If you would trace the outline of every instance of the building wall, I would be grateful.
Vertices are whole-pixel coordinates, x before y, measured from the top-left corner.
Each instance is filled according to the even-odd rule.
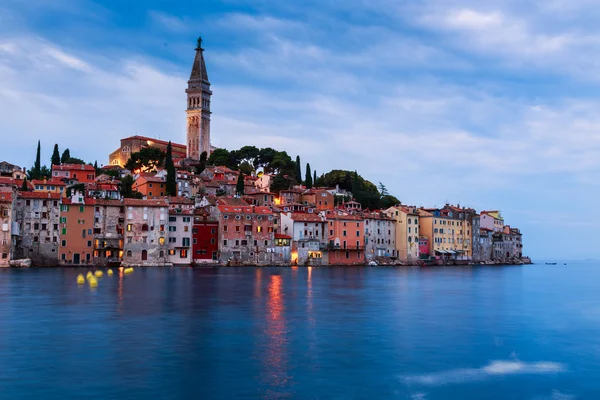
[[[193,217],[191,213],[185,214],[170,213],[169,216],[168,249],[169,253],[168,260],[171,263],[175,264],[190,265],[192,262],[192,224]]]
[[[291,248],[291,260],[294,264],[303,265],[321,265],[327,262],[327,256],[324,250],[327,243],[327,233],[326,235],[327,222],[317,215],[300,213],[281,213],[281,225],[283,234],[288,235],[292,237]],[[299,221],[294,219],[301,219]]]
[[[253,210],[261,207],[229,207],[229,210],[241,209],[243,211],[224,211],[219,213],[219,223],[220,229],[219,233],[220,241],[219,249],[221,257],[221,262],[227,262],[229,261],[261,265],[262,264],[270,264],[273,260],[274,248],[274,224],[272,212],[267,213],[265,209],[257,213]]]
[[[193,241],[192,245],[193,259],[194,263],[209,263],[218,262],[219,258],[219,222],[206,220],[195,215],[193,226]]]
[[[13,256],[14,246],[14,237],[17,232],[13,232],[13,228],[16,194],[9,188],[0,188],[0,267],[8,266]]]
[[[123,252],[124,244],[123,235],[125,227],[125,221],[124,206],[121,201],[109,200],[97,200],[94,213],[94,260],[97,265],[104,266],[121,263],[123,256]]]
[[[168,248],[168,220],[167,222],[168,211],[166,205],[153,206],[153,201],[148,201],[145,206],[139,205],[126,205],[125,216],[124,248],[123,263],[126,265],[137,265],[146,266],[167,264],[168,260],[167,252]]]
[[[361,265],[365,263],[364,246],[364,221],[360,219],[349,216],[343,216],[333,217],[327,216],[329,234],[328,253],[328,260],[331,265]]]
[[[94,263],[93,252],[94,237],[93,233],[94,225],[94,204],[74,204],[67,200],[68,204],[62,204],[60,208],[60,218],[59,257],[59,264],[64,265],[85,265]]]
[[[364,223],[365,257],[368,262],[373,261],[381,257],[396,257],[396,223],[393,219],[371,218],[365,217]]]
[[[472,254],[472,260],[478,262],[482,261],[483,254],[481,246],[480,237],[480,216],[474,213],[471,220],[471,232]]]
[[[121,144],[119,148],[112,152],[109,156],[109,165],[118,165],[123,167],[129,159],[132,153],[138,152],[145,147],[158,148],[163,151],[166,151],[168,142],[140,136],[132,137],[121,139]],[[184,145],[172,143],[173,158],[186,158],[186,146]]]
[[[419,215],[415,212],[403,207],[392,207],[385,211],[396,222],[395,226],[396,250],[399,258],[402,262],[411,263],[418,259],[420,255],[419,246],[420,228]]]
[[[33,265],[40,266],[54,266],[58,264],[60,195],[47,193],[36,193],[27,192],[19,194],[16,209],[16,217],[20,227],[21,237],[17,245],[17,249],[15,258],[31,258]]]

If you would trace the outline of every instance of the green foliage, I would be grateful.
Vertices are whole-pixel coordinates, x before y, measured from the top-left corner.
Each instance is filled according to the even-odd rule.
[[[379,208],[384,209],[400,204],[400,202],[397,198],[393,196],[388,194],[389,195],[382,196],[379,202]]]
[[[75,192],[79,192],[83,194],[85,194],[85,185],[82,183],[77,183],[77,184],[67,187],[66,194],[67,197],[71,197],[71,195]]]
[[[128,175],[122,178],[119,186],[119,190],[123,198],[130,199],[140,199],[145,196],[136,190],[133,190],[133,176]]]
[[[302,179],[301,166],[300,157],[299,154],[296,158],[296,179],[298,183],[302,183],[303,180]]]
[[[220,188],[216,190],[216,195],[217,197],[221,197],[226,195],[226,192],[222,189]]]
[[[244,146],[237,152],[236,156],[239,161],[240,165],[244,163],[248,163],[253,166],[253,170],[257,167],[259,160],[260,150],[254,146]]]
[[[93,165],[96,172],[97,175],[99,172],[98,163],[97,165],[97,160],[95,160],[94,165]]]
[[[242,171],[240,171],[238,177],[238,179],[236,185],[236,191],[237,195],[242,196],[244,193],[244,175]]]
[[[199,163],[196,168],[196,174],[199,175],[205,170],[207,162],[207,152],[205,151],[201,154]]]
[[[277,193],[282,190],[286,190],[290,188],[291,183],[282,173],[278,173],[280,174],[275,175],[272,180],[270,186],[270,191],[276,193]]]
[[[389,193],[386,187],[383,183],[379,182],[378,188],[379,190],[379,192],[382,198],[389,195]]]
[[[119,170],[115,169],[110,169],[102,170],[101,168],[101,174],[104,174],[110,176],[114,178],[120,178],[120,174]]]
[[[36,158],[34,164],[34,166],[28,171],[29,179],[31,180],[36,179],[40,179],[41,175],[41,145],[39,140],[38,142],[36,154]]]
[[[59,144],[55,144],[54,147],[53,153],[51,159],[51,165],[60,165],[61,161],[60,156],[58,145]]]
[[[313,178],[311,172],[310,164],[307,163],[306,167],[306,171],[305,178],[306,176],[305,183],[305,184],[308,189],[311,189],[313,186]]]
[[[82,159],[71,157],[70,157],[64,161],[63,164],[70,164],[85,165],[86,163]]]
[[[65,162],[71,158],[70,154],[70,150],[68,148],[66,149],[65,149],[61,157],[61,162],[62,164],[67,163]]]
[[[364,208],[373,209],[378,209],[379,207],[380,194],[376,186],[371,182],[364,179],[355,170],[354,172],[343,170],[333,170],[319,178],[319,184],[331,187],[335,187],[337,184],[342,189],[352,192],[354,197]]]
[[[21,191],[28,191],[27,178],[28,177],[24,177],[21,188]]]
[[[229,159],[230,155],[228,150],[219,148],[212,152],[209,158],[208,159],[208,163],[209,165],[218,166],[228,166],[229,162]]]
[[[141,149],[139,152],[132,153],[129,159],[124,167],[131,171],[138,170],[145,172],[150,172],[155,170],[163,165],[165,158],[165,152],[161,151],[160,149],[151,147]]]
[[[317,176],[316,169],[313,173],[313,186],[317,186]]]
[[[38,179],[51,179],[52,174],[51,169],[44,165],[41,169],[40,172],[40,178]]]
[[[166,192],[168,196],[177,196],[176,170],[174,164],[172,157],[172,146],[171,141],[169,141],[166,152],[166,156],[165,165],[167,173],[166,180]]]
[[[246,175],[250,175],[254,172],[254,168],[249,162],[245,161],[239,165],[238,169]]]

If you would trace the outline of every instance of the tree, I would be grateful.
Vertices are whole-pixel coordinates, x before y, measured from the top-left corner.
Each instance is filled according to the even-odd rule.
[[[275,175],[272,180],[270,186],[270,191],[276,193],[277,193],[282,190],[286,190],[290,188],[290,184],[289,180],[285,178],[284,174],[280,173],[276,175]]]
[[[61,163],[60,155],[59,151],[58,144],[55,144],[54,147],[53,153],[51,159],[51,165],[60,165]]]
[[[244,175],[242,171],[239,171],[238,179],[236,185],[236,191],[237,195],[242,196],[244,193]]]
[[[71,158],[70,153],[70,151],[67,147],[67,149],[65,149],[61,157],[61,164],[65,164],[67,160]]]
[[[168,196],[177,196],[177,191],[176,172],[174,164],[172,157],[172,146],[171,141],[168,142],[166,153],[166,158],[165,165],[167,173],[166,180],[166,192]]]
[[[96,174],[100,173],[99,172],[98,163],[97,165],[97,160],[95,160],[94,165],[93,164],[95,171],[96,169]]]
[[[310,165],[308,162],[306,166],[305,183],[307,188],[310,189],[312,188],[313,184],[312,176],[311,171]]]
[[[301,165],[300,162],[300,158],[299,154],[296,158],[296,179],[298,183],[302,183]]]
[[[50,179],[52,175],[51,169],[44,165],[41,169],[40,172],[39,179]]]
[[[237,152],[237,156],[241,163],[245,163],[244,162],[248,163],[253,166],[254,169],[257,168],[259,161],[260,150],[254,146],[244,146]]]
[[[148,172],[153,171],[162,166],[164,162],[165,158],[165,152],[157,148],[151,147],[146,147],[137,152],[131,154],[130,158],[125,165],[125,169],[126,168],[131,171],[135,171],[138,170],[144,172]]]
[[[380,195],[382,198],[389,195],[389,193],[386,187],[383,183],[379,182],[378,188],[379,190]]]
[[[220,149],[220,148],[213,151],[208,159],[208,165],[219,166],[227,166],[229,162],[229,151],[225,149]]]
[[[40,179],[41,175],[41,145],[39,139],[38,141],[37,150],[36,154],[36,158],[33,169],[31,171],[30,175],[30,179]]]
[[[400,202],[397,198],[393,196],[388,194],[389,195],[382,196],[379,202],[379,208],[384,209],[400,204]]]
[[[317,186],[317,176],[316,169],[313,173],[313,186]]]
[[[226,194],[225,190],[224,190],[221,188],[220,188],[216,190],[216,196],[219,197],[225,196]]]
[[[71,157],[69,157],[69,158],[65,160],[64,164],[70,164],[85,165],[86,163],[82,159]]]
[[[131,175],[127,175],[121,179],[120,185],[120,193],[123,198],[143,198],[143,195],[139,192],[135,191],[133,188],[134,179]]]
[[[28,191],[27,178],[28,177],[24,177],[21,188],[21,191],[26,191],[24,192]]]
[[[201,154],[199,163],[196,168],[196,174],[199,175],[205,170],[207,162],[207,152],[205,151]]]
[[[251,175],[254,171],[254,167],[247,161],[243,161],[245,162],[240,163],[238,167],[239,171],[243,172],[246,175]]]

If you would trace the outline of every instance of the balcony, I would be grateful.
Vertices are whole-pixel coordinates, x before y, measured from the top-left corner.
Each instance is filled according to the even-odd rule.
[[[353,251],[364,250],[364,245],[345,245],[347,246],[342,245],[338,245],[330,243],[326,245],[326,250],[333,251],[338,250],[342,251],[346,250]]]

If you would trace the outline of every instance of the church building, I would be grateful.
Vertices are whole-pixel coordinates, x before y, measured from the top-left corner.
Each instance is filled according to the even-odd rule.
[[[186,158],[192,162],[200,160],[202,153],[206,152],[207,158],[211,152],[210,129],[211,114],[210,105],[212,93],[203,54],[202,39],[198,38],[193,66],[186,91],[187,97],[187,117],[186,144],[172,143],[173,154],[174,158]],[[120,147],[109,155],[109,164],[123,167],[130,157],[132,153],[137,152],[146,147],[155,147],[165,151],[168,141],[136,135],[121,139]]]

